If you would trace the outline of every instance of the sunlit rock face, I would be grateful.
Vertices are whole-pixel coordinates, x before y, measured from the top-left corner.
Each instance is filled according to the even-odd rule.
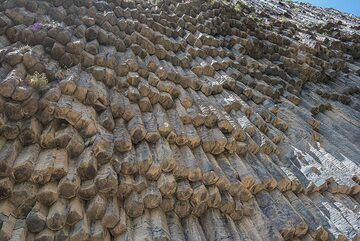
[[[48,1],[0,0],[0,241],[74,241],[211,240],[270,241],[293,240],[360,240],[360,98],[360,19],[337,11],[284,1],[259,1],[251,0],[226,2],[210,1],[132,1],[56,0]]]

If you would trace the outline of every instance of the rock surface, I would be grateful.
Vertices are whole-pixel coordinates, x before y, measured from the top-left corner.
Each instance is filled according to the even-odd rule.
[[[359,18],[330,9],[321,9],[308,5],[276,0],[200,1],[165,0],[161,1],[86,0],[46,1],[0,0],[0,241],[49,241],[202,240],[277,240],[360,240],[360,22]],[[45,74],[49,84],[39,89],[31,88],[30,80],[35,72]]]

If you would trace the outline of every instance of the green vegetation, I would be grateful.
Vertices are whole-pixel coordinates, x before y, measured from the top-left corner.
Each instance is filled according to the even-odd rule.
[[[218,1],[214,0],[209,0],[209,2],[212,6],[213,5]]]
[[[48,80],[45,74],[44,73],[38,74],[40,73],[36,72],[32,75],[30,75],[30,83],[29,81],[30,86],[36,89],[40,89],[44,87],[48,84]]]
[[[238,1],[235,5],[234,7],[235,11],[239,12],[243,10],[241,9],[243,9],[247,6],[242,2]]]
[[[257,23],[261,23],[262,21],[262,19],[258,18],[256,14],[254,13],[250,13],[248,16],[249,18],[253,20],[253,21]]]

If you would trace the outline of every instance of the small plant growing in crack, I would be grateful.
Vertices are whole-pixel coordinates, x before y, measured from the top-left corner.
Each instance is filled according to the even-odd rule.
[[[29,77],[29,85],[35,89],[42,89],[44,87],[48,84],[48,80],[45,74],[46,73],[41,73],[41,74],[37,72],[33,72],[35,73]]]
[[[66,67],[62,67],[64,68],[60,68],[60,69],[56,71],[54,78],[55,76],[55,80],[61,80],[65,78],[66,74],[66,71],[69,69]]]

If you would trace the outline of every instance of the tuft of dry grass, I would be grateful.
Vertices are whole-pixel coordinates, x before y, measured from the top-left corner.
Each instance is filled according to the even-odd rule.
[[[67,68],[65,67],[66,68],[62,68],[57,71],[56,70],[55,77],[55,78],[59,80],[64,79],[66,74]]]
[[[44,87],[48,84],[48,80],[45,74],[46,73],[40,73],[36,72],[32,75],[30,75],[30,79],[29,82],[30,86],[34,88],[35,89],[40,89]]]
[[[28,51],[32,48],[27,44],[23,44],[19,46],[19,50],[22,51]]]

